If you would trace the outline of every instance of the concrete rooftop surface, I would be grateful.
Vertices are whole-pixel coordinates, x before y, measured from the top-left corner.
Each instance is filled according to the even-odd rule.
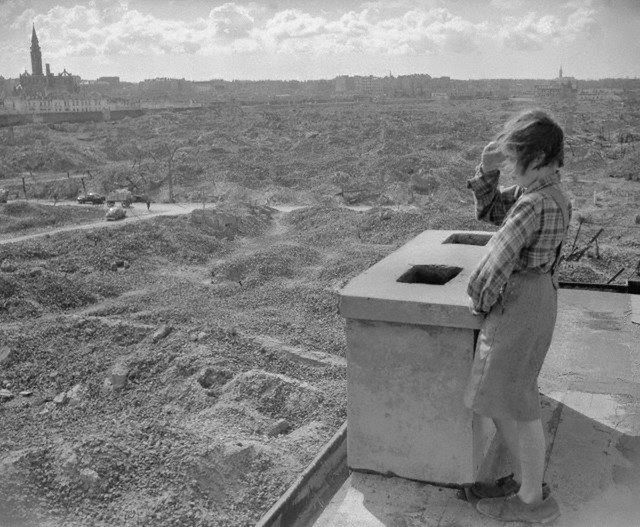
[[[640,523],[640,298],[630,294],[564,289],[559,291],[559,312],[553,341],[540,377],[543,422],[547,438],[546,479],[560,505],[562,516],[551,524],[558,527],[637,527]],[[313,523],[313,527],[334,527],[487,526],[506,525],[479,515],[468,503],[457,498],[455,490],[433,486],[400,478],[353,472]]]

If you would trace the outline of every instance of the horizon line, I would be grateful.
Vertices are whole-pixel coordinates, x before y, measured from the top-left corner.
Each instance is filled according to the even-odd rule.
[[[146,78],[142,80],[125,80],[119,75],[103,75],[97,78],[84,78],[74,73],[68,72],[72,75],[77,76],[83,81],[97,81],[98,78],[107,77],[118,77],[120,82],[135,83],[156,80],[181,80],[189,82],[211,82],[215,81],[234,82],[303,82],[326,81],[333,81],[340,77],[369,77],[382,79],[412,76],[428,76],[433,80],[447,79],[457,81],[502,80],[555,80],[560,77],[475,77],[463,78],[451,77],[447,75],[435,76],[425,73],[410,73],[398,75],[389,75],[379,76],[371,74],[342,74],[332,77],[299,79],[293,78],[261,78],[257,79],[243,78],[235,78],[229,79],[218,77],[203,79],[188,79],[184,77],[163,77]],[[578,81],[623,80],[640,80],[640,76],[609,77],[589,78],[582,78],[563,75],[562,79],[574,79]],[[0,73],[0,78],[7,80],[19,80],[20,73],[17,77],[5,77]],[[30,75],[34,75],[26,71],[24,72]]]

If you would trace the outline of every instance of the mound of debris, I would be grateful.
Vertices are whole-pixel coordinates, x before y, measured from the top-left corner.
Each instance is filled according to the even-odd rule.
[[[105,213],[101,208],[66,206],[60,205],[56,206],[46,205],[24,201],[12,201],[5,204],[0,204],[0,235],[19,233],[23,235],[33,230],[51,227],[57,227],[103,219]]]
[[[222,284],[230,282],[249,287],[258,285],[267,281],[279,278],[291,278],[305,272],[305,268],[312,264],[316,264],[322,260],[322,256],[318,251],[299,244],[287,244],[277,243],[263,249],[258,249],[247,254],[243,254],[217,262],[210,270],[213,283]]]

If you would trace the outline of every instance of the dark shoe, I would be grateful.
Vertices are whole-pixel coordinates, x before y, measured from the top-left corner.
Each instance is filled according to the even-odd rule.
[[[520,488],[520,484],[513,479],[514,474],[513,473],[498,479],[493,483],[478,482],[471,484],[467,493],[472,495],[476,500],[481,499],[507,496],[518,492]],[[549,496],[550,492],[549,485],[543,481],[542,486],[543,499]]]
[[[509,475],[498,479],[493,483],[476,482],[471,485],[470,488],[471,493],[478,499],[488,498],[503,497],[518,492],[520,486],[513,478],[514,474]]]
[[[527,504],[522,501],[516,493],[505,497],[480,499],[476,506],[478,512],[486,516],[506,522],[523,522],[547,524],[557,519],[560,515],[560,510],[558,504],[554,498],[550,496],[538,503],[534,504]]]

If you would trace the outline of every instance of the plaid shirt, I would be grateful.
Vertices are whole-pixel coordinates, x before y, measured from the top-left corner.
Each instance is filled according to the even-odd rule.
[[[558,173],[539,178],[526,188],[516,185],[505,188],[498,188],[499,170],[494,170],[486,173],[478,166],[474,177],[467,181],[467,186],[474,192],[477,218],[501,226],[499,230],[493,235],[488,245],[489,250],[470,277],[467,292],[472,300],[475,312],[480,313],[488,313],[497,300],[512,272],[533,269],[541,273],[551,272],[556,258],[556,250],[564,238],[569,225],[564,226],[562,211],[552,197],[538,191],[548,186],[561,184]],[[569,219],[571,215],[571,204],[565,196],[568,207]]]

